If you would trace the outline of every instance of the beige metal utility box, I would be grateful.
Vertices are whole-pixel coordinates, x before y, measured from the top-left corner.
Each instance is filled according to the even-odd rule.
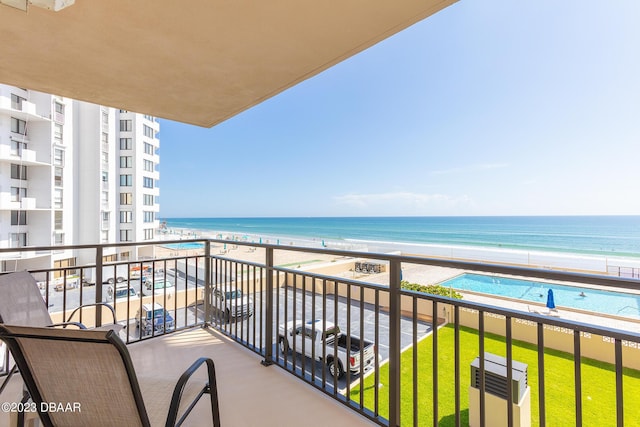
[[[513,408],[513,427],[531,427],[530,390],[527,380],[528,370],[528,365],[512,360],[512,383],[507,386],[507,362],[505,358],[489,353],[485,353],[485,426],[497,427],[507,426],[508,410],[507,404],[508,386],[512,388]],[[478,357],[471,363],[471,385],[469,389],[469,419],[470,427],[480,427],[480,358]]]

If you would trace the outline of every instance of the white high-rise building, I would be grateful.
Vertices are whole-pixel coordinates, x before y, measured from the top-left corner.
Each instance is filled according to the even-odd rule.
[[[159,157],[157,153],[159,124],[153,117],[0,84],[0,248],[149,241],[154,239],[158,224],[157,182]],[[15,254],[0,255],[0,271],[70,266],[83,262],[92,262],[90,251],[68,251],[24,252],[17,259]],[[152,247],[134,246],[118,250],[105,248],[105,262],[152,256]]]

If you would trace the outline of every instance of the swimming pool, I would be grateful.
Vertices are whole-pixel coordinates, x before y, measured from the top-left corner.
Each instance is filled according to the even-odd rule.
[[[466,273],[456,277],[440,283],[440,285],[462,291],[469,291],[506,297],[545,304],[547,296],[548,289],[552,289],[556,306],[572,308],[606,314],[627,317],[640,320],[640,295],[621,292],[606,291],[574,286],[570,286],[494,276]]]
[[[204,243],[192,242],[187,242],[183,243],[178,243],[161,245],[164,247],[175,250],[190,249],[201,249],[204,247]]]

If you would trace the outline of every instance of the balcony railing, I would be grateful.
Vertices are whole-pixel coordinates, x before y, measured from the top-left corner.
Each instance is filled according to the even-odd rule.
[[[562,308],[558,317],[516,309],[518,302],[496,298],[496,305],[433,295],[401,288],[403,272],[406,267],[442,268],[550,280],[584,285],[638,291],[640,282],[634,279],[460,261],[207,239],[203,240],[152,242],[157,245],[202,243],[203,248],[188,251],[172,248],[163,255],[125,262],[102,263],[103,254],[112,247],[124,252],[139,244],[66,246],[62,248],[93,251],[96,263],[65,268],[33,270],[55,321],[66,321],[72,310],[82,303],[111,301],[119,319],[126,327],[124,337],[129,344],[189,327],[207,325],[261,356],[265,365],[276,365],[379,425],[495,425],[496,416],[506,426],[520,425],[520,416],[534,425],[583,425],[623,425],[639,418],[633,396],[640,390],[640,333],[564,318]],[[149,305],[159,304],[168,312],[149,329],[139,314]],[[88,308],[80,311],[80,322],[100,325],[108,320],[100,313]],[[309,258],[332,257],[325,263],[309,262],[277,263],[283,253]],[[491,353],[503,358],[503,394],[492,366]],[[376,275],[355,277],[356,263],[381,266]],[[341,328],[342,341],[331,336],[332,324]],[[522,362],[529,368],[525,380],[517,378]],[[27,251],[58,250],[62,247],[21,249]],[[247,260],[243,252],[261,255]]]

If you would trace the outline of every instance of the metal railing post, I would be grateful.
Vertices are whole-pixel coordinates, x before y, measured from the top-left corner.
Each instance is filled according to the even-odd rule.
[[[212,290],[211,287],[212,282],[211,277],[212,268],[211,267],[212,260],[210,254],[211,256],[211,243],[209,239],[205,243],[204,253],[205,257],[204,286],[204,294],[203,292],[204,300],[203,304],[204,310],[204,327],[211,326],[213,322],[212,316],[211,303],[212,300],[211,295]],[[196,285],[197,288],[197,282]]]
[[[95,283],[95,303],[101,303],[103,298],[102,292],[103,290],[103,246],[97,246],[95,256],[96,260]],[[96,306],[95,315],[95,321],[96,326],[102,326],[102,309],[98,306]]]
[[[273,264],[274,260],[273,255],[273,248],[266,248],[266,257],[265,261],[266,271],[266,313],[265,336],[265,358],[261,363],[265,366],[270,366],[273,362],[273,355],[272,357],[274,340],[273,331],[273,319],[274,303],[273,299],[274,295],[274,275]]]
[[[401,262],[396,260],[391,260],[389,272],[389,297],[390,301],[389,316],[389,426],[392,427],[400,426],[400,385],[401,375],[400,368],[401,346],[400,338],[401,336],[401,297],[400,293],[401,283]]]

